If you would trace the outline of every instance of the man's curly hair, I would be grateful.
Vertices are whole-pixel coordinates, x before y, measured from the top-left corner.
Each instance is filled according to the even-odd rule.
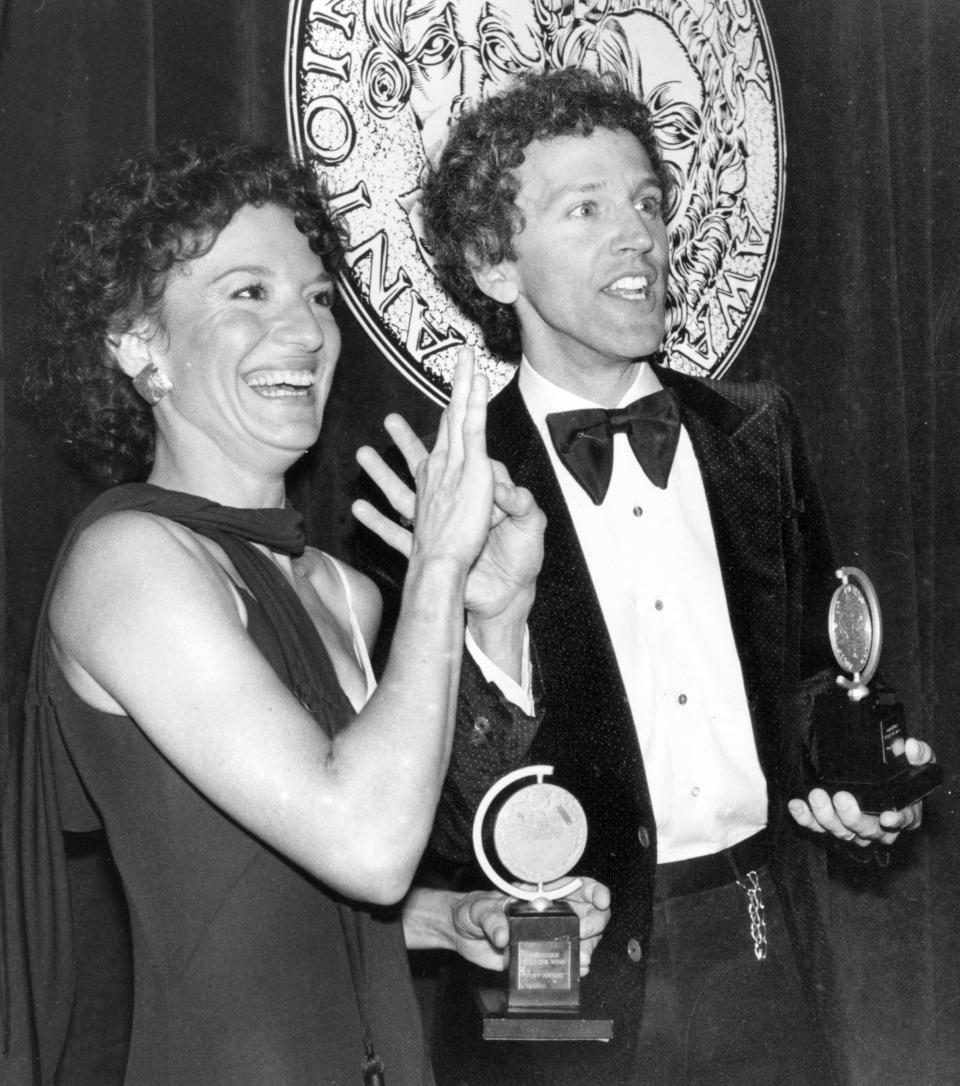
[[[633,133],[644,149],[667,197],[671,186],[647,105],[608,75],[599,75],[574,67],[523,74],[502,94],[489,97],[459,116],[436,165],[426,170],[422,194],[426,236],[439,280],[467,315],[479,324],[489,351],[511,362],[519,359],[521,352],[519,327],[513,307],[496,302],[481,291],[473,278],[473,270],[517,258],[512,239],[523,229],[525,220],[514,202],[521,188],[515,172],[524,161],[524,151],[534,141],[569,135],[589,136],[597,127]]]
[[[124,162],[107,181],[84,197],[72,218],[62,224],[41,268],[34,311],[27,337],[27,365],[22,392],[44,426],[57,438],[66,457],[102,486],[145,478],[153,461],[155,437],[153,414],[116,362],[108,342],[148,321],[162,332],[162,299],[172,268],[206,253],[238,210],[245,206],[275,205],[291,210],[297,227],[332,276],[341,265],[346,237],[342,224],[331,214],[323,187],[310,168],[293,162],[288,154],[271,148],[206,140],[180,141]]]

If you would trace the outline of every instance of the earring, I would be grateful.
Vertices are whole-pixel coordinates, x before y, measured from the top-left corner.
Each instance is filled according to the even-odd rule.
[[[132,383],[139,394],[149,405],[154,406],[174,387],[167,376],[161,373],[157,366],[152,362],[144,366],[132,379]]]

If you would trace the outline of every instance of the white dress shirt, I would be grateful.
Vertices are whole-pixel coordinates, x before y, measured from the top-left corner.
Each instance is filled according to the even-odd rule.
[[[733,637],[704,487],[689,436],[683,428],[666,490],[657,489],[648,479],[630,449],[625,433],[614,434],[614,463],[610,486],[603,504],[596,507],[556,455],[545,421],[547,413],[598,406],[547,381],[524,360],[518,377],[521,394],[547,448],[582,548],[613,645],[636,728],[657,825],[659,863],[716,852],[757,832],[766,825],[767,787],[758,759],[739,660]],[[655,373],[644,362],[619,407],[661,388]]]

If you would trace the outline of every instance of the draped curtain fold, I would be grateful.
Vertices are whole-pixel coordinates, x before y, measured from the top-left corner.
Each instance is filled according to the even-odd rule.
[[[882,890],[837,888],[830,902],[848,1002],[857,1024],[852,1080],[880,1084],[954,1082],[960,1070],[956,1008],[960,1003],[960,930],[953,903],[960,888],[957,799],[960,618],[960,276],[960,63],[960,4],[948,0],[763,0],[782,85],[787,145],[787,184],[781,249],[763,311],[727,379],[772,378],[786,386],[798,403],[832,519],[840,560],[865,569],[877,585],[885,617],[884,674],[901,691],[912,730],[934,742],[948,783],[928,805],[927,826],[902,851]],[[42,586],[67,522],[92,490],[62,465],[18,412],[22,319],[29,306],[29,282],[62,208],[118,158],[171,136],[212,133],[283,143],[286,137],[283,73],[287,12],[280,0],[45,0],[0,0],[0,310],[2,503],[3,705],[10,713],[0,758],[16,733],[17,705]],[[300,467],[293,483],[315,542],[349,557],[351,538],[349,503],[357,476],[352,451],[361,443],[383,444],[382,417],[400,409],[423,431],[432,427],[437,410],[394,370],[343,311],[345,349],[319,447]]]

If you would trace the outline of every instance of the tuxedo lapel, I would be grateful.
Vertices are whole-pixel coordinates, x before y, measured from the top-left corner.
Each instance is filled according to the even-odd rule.
[[[531,490],[547,519],[544,564],[539,577],[535,608],[530,620],[539,643],[541,638],[549,644],[559,641],[563,631],[574,628],[583,633],[586,628],[594,638],[603,625],[598,602],[582,550],[548,454],[514,380],[501,395],[504,399],[488,430],[488,446],[491,456],[506,462],[515,483]]]
[[[489,455],[506,463],[514,482],[531,490],[547,519],[544,562],[537,584],[536,600],[530,616],[530,630],[539,656],[550,715],[567,717],[573,726],[544,729],[545,746],[537,756],[561,763],[583,761],[584,733],[589,735],[592,755],[606,763],[604,771],[616,774],[633,789],[644,780],[636,734],[615,655],[585,559],[547,450],[524,404],[516,378],[492,401],[488,426]]]
[[[658,376],[681,396],[681,422],[689,434],[703,479],[734,638],[740,658],[747,695],[754,709],[770,690],[778,687],[784,664],[787,598],[784,535],[787,526],[798,517],[784,485],[782,442],[778,439],[773,401],[765,396],[761,386],[726,386],[746,390],[743,408],[705,383],[672,371],[658,370]],[[754,726],[763,761],[772,737],[764,735],[763,721],[754,712]]]

